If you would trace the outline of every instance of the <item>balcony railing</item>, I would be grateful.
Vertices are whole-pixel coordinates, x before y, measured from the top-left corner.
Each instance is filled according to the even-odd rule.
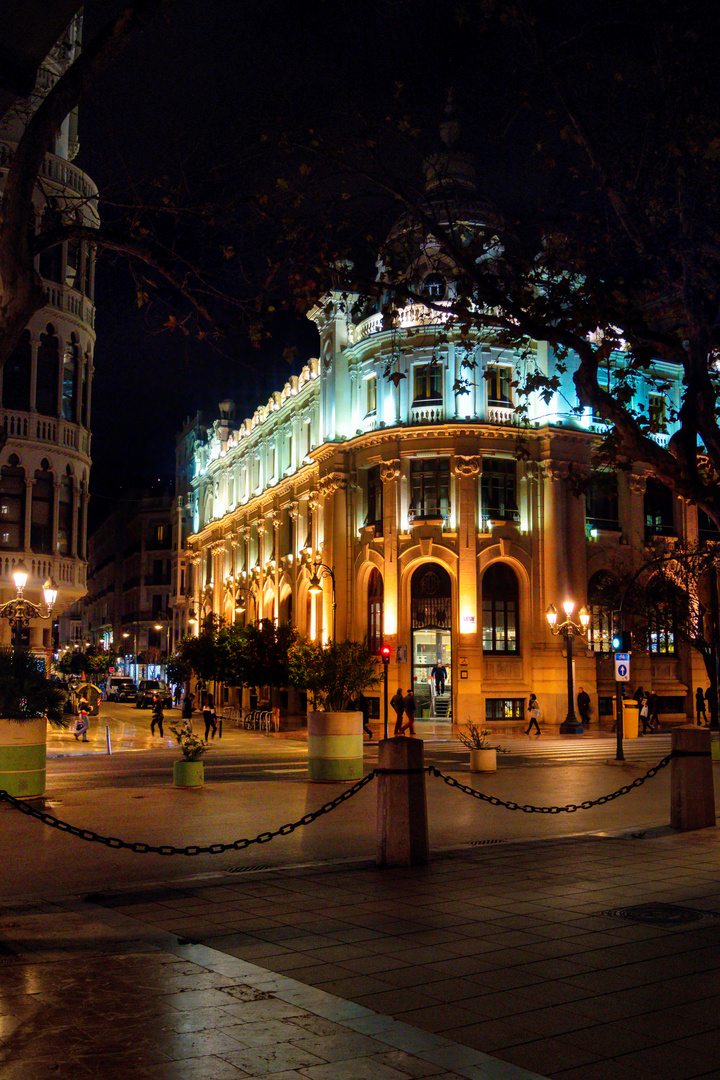
[[[75,423],[50,417],[41,416],[35,413],[15,411],[7,413],[0,409],[0,421],[8,438],[29,440],[34,444],[43,443],[66,449],[72,449],[89,456],[90,448],[90,436],[88,432]]]

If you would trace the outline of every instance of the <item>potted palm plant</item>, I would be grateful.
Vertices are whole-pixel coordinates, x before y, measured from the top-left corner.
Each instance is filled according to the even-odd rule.
[[[468,721],[466,730],[458,729],[457,736],[460,741],[470,752],[470,772],[495,772],[497,768],[497,752],[502,748],[498,745],[490,742],[489,737],[491,733],[489,729],[481,729],[478,724]]]
[[[198,788],[204,786],[204,764],[202,758],[209,748],[207,742],[191,731],[189,726],[187,722],[169,725],[169,729],[175,737],[182,753],[182,758],[174,762],[173,771],[173,783],[176,788]]]
[[[323,644],[298,639],[288,652],[288,670],[291,683],[309,694],[313,708],[308,712],[308,771],[310,781],[354,781],[363,776],[363,745],[362,712],[352,706],[366,689],[379,685],[381,679],[377,659],[369,650],[366,643],[348,640]]]
[[[64,690],[47,678],[43,660],[27,650],[2,647],[0,651],[0,745],[0,788],[17,797],[38,797],[45,792],[47,723],[61,728],[68,726],[63,711],[66,694]]]

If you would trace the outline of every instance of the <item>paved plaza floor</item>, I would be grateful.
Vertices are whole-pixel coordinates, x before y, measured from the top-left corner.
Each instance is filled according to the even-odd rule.
[[[189,886],[114,892],[28,906],[0,905],[0,1076],[5,1080],[58,1080],[100,1076],[105,1080],[218,1080],[269,1077],[275,1080],[402,1080],[413,1077],[525,1080],[537,1075],[560,1080],[681,1080],[720,1078],[720,880],[720,839],[715,828],[684,835],[663,829],[620,837],[591,837],[446,853],[424,867],[381,871],[369,863],[240,875]]]

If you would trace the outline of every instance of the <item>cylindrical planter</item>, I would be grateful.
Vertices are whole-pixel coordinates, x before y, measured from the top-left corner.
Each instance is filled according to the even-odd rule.
[[[175,787],[182,788],[193,788],[202,787],[204,783],[204,764],[203,760],[191,761],[182,758],[174,763],[173,772],[173,782]]]
[[[493,772],[497,771],[497,752],[495,748],[479,748],[470,750],[470,771],[474,773],[479,772]]]
[[[361,712],[308,712],[308,769],[310,781],[322,782],[335,781],[356,781],[363,777],[363,729]]]
[[[14,797],[23,798],[42,796],[45,792],[46,780],[46,755],[47,721],[43,718],[19,722],[7,719],[0,719],[0,789],[4,790]]]

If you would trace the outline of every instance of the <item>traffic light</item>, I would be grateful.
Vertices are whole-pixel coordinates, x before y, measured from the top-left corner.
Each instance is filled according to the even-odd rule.
[[[383,645],[381,648],[381,655],[382,661],[385,666],[389,665],[391,653],[391,647],[388,645]]]
[[[616,652],[625,653],[630,653],[632,650],[632,636],[631,631],[626,630],[616,632],[612,641],[613,650]]]

